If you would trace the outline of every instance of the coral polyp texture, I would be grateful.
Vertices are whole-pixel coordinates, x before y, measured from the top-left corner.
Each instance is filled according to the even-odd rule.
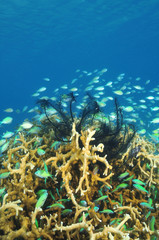
[[[116,124],[107,124],[107,129],[103,122],[90,117],[99,111],[93,112],[89,105],[89,111],[85,125],[82,118],[73,119],[73,117],[66,119],[64,114],[61,112],[62,119],[67,121],[62,122],[57,115],[44,118],[40,132],[35,136],[24,131],[11,138],[9,144],[9,149],[2,154],[0,158],[0,239],[4,240],[23,239],[112,239],[116,240],[119,239],[159,239],[159,181],[158,177],[159,167],[159,155],[156,154],[155,146],[144,138],[134,133],[134,129],[129,126],[126,128],[121,121],[120,112],[116,104]],[[60,122],[63,127],[64,135],[62,138],[62,132],[60,126]],[[105,133],[100,132],[103,126]],[[49,126],[53,124],[53,129]]]

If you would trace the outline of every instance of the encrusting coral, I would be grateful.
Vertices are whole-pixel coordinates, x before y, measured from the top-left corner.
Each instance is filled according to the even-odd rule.
[[[132,130],[128,128],[127,131],[122,131],[120,124],[119,131],[112,129],[112,135],[109,129],[107,137],[113,143],[116,133],[119,144],[123,145],[129,138],[126,150],[121,147],[118,148],[118,154],[113,154],[111,158],[106,154],[105,150],[108,139],[101,141],[95,139],[99,136],[98,128],[99,122],[95,125],[89,124],[79,130],[79,122],[77,118],[71,123],[72,129],[68,139],[70,141],[63,141],[61,132],[55,132],[61,138],[57,140],[52,128],[45,132],[41,126],[41,132],[37,136],[33,136],[24,131],[17,136],[11,138],[9,150],[0,157],[0,239],[4,240],[23,239],[89,239],[93,240],[98,239],[124,239],[128,240],[141,239],[157,239],[159,236],[159,205],[158,201],[159,195],[159,182],[158,178],[159,164],[159,155],[156,154],[153,144],[136,134],[132,139]],[[51,117],[51,121],[56,121]]]

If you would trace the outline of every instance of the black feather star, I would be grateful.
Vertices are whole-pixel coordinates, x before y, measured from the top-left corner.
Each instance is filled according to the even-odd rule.
[[[52,128],[55,134],[55,140],[63,142],[69,142],[71,137],[72,127],[73,122],[76,121],[76,129],[79,133],[83,130],[88,128],[92,126],[97,130],[94,136],[95,140],[91,143],[97,145],[100,143],[104,143],[104,150],[103,154],[107,154],[108,158],[112,158],[117,155],[124,151],[134,136],[135,134],[135,129],[132,125],[127,126],[123,124],[123,117],[122,110],[116,99],[115,100],[116,124],[109,121],[109,123],[103,122],[100,118],[96,118],[96,114],[102,113],[100,109],[99,105],[95,99],[89,94],[87,94],[87,100],[83,108],[78,116],[75,116],[78,114],[73,113],[72,106],[75,101],[76,103],[76,98],[71,91],[68,95],[61,96],[59,101],[55,102],[49,99],[44,98],[37,101],[37,102],[44,111],[45,115],[46,115],[46,119],[43,123],[46,128],[47,125],[47,129]],[[50,107],[57,111],[56,112],[55,115],[48,115],[47,111]],[[67,102],[67,108],[62,104]],[[131,129],[131,131],[128,130]]]

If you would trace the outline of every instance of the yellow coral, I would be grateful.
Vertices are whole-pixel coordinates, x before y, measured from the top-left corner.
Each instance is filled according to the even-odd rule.
[[[15,239],[19,237],[26,239],[36,239],[42,237],[42,239],[115,239],[150,239],[152,235],[159,237],[158,227],[159,217],[157,198],[158,200],[159,188],[158,176],[159,156],[154,154],[152,145],[142,138],[136,136],[120,159],[107,160],[107,156],[103,155],[104,145],[93,146],[92,141],[94,140],[95,130],[90,128],[80,133],[77,132],[75,122],[72,129],[71,141],[62,145],[56,150],[48,147],[52,144],[52,133],[46,137],[43,133],[43,140],[40,147],[36,142],[38,138],[31,138],[22,134],[19,135],[19,139],[15,147],[12,140],[10,144],[10,149],[7,154],[3,154],[1,161],[2,168],[0,174],[6,172],[10,172],[10,175],[6,178],[1,179],[0,186],[6,189],[6,192],[2,195],[0,203],[0,229],[1,239]],[[145,186],[147,194],[133,187],[132,178],[137,178],[145,182]],[[40,195],[43,191],[47,191],[46,202],[39,208],[35,207]],[[126,171],[133,177],[122,187],[117,187],[124,182],[126,179],[120,180],[118,176]],[[38,177],[35,173],[39,169],[49,172],[53,176],[47,179]],[[37,150],[38,146],[45,150],[46,154],[42,156],[37,156]],[[143,208],[140,204],[142,202],[148,202],[151,198],[150,209]],[[150,223],[153,215],[156,219],[155,223]],[[65,209],[60,208],[62,203]],[[50,205],[57,206],[51,208]],[[79,146],[82,141],[82,147]]]

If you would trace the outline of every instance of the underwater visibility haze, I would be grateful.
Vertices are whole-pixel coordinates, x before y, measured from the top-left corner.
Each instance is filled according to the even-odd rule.
[[[155,240],[159,239],[159,87],[159,0],[121,0],[6,0],[0,2],[0,158],[0,239],[36,239],[40,240],[47,239],[124,239],[129,240],[146,239]]]

